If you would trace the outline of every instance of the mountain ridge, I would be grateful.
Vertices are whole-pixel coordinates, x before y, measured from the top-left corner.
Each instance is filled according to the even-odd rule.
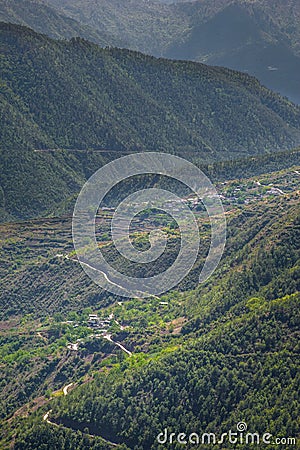
[[[103,46],[110,45],[121,45],[113,36],[108,36],[86,25],[81,24],[73,18],[65,15],[60,11],[52,7],[42,0],[2,0],[0,7],[0,22],[13,23],[22,25],[33,29],[39,33],[43,33],[54,39],[69,39],[73,37],[80,36],[88,40],[93,41]]]
[[[0,24],[2,43],[2,93],[0,99],[3,106],[2,127],[0,137],[2,161],[2,178],[0,183],[8,212],[22,217],[22,210],[35,214],[42,209],[41,204],[54,205],[56,196],[59,203],[77,191],[83,182],[82,167],[73,149],[82,151],[106,149],[106,155],[99,154],[101,164],[117,156],[116,152],[146,151],[151,150],[175,153],[185,156],[189,152],[203,162],[231,159],[295,147],[298,143],[300,134],[300,108],[260,85],[256,79],[242,73],[192,62],[170,61],[147,56],[137,52],[110,48],[103,49],[80,38],[74,38],[69,41],[57,41],[18,25]],[[35,170],[43,180],[43,187],[32,187]],[[24,199],[17,199],[18,186],[23,186]],[[54,149],[58,152],[42,152],[43,149]]]
[[[45,6],[74,21],[83,27],[90,27],[86,31],[78,29],[78,35],[89,38],[98,44],[117,45],[160,57],[188,59],[245,71],[257,77],[263,84],[296,102],[300,102],[299,85],[297,75],[300,69],[300,12],[299,3],[293,1],[275,0],[270,8],[269,1],[216,0],[212,1],[182,2],[171,4],[149,1],[128,0],[124,1],[116,0],[109,1],[105,0],[66,0],[62,2],[55,0],[36,4],[37,11]],[[43,18],[43,11],[32,21],[29,10],[27,23],[39,31],[47,29],[48,21]],[[21,0],[12,0],[9,7],[17,17]],[[215,49],[211,52],[211,41],[215,40],[221,26],[223,32],[216,44]],[[243,44],[238,46],[239,39],[233,39],[235,33],[238,37],[241,32],[245,38]],[[8,22],[12,15],[4,11],[1,17]],[[34,5],[31,1],[27,5]],[[240,22],[243,16],[244,23]]]

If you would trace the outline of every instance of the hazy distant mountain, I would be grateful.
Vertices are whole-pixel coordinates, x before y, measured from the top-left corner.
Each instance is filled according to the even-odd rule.
[[[73,36],[79,36],[104,46],[108,45],[128,48],[149,54],[175,59],[193,60],[243,71],[255,76],[268,87],[290,98],[295,102],[300,103],[300,84],[299,80],[300,66],[300,2],[293,0],[276,0],[271,3],[267,0],[200,0],[192,3],[184,2],[174,3],[142,0],[3,0],[0,3],[0,20],[29,26],[35,30],[56,38],[69,38]]]
[[[52,7],[56,8],[64,14],[82,23],[117,37],[122,42],[122,46],[128,48],[157,56],[162,56],[170,45],[189,27],[189,15],[174,7],[150,0],[62,0],[46,0]]]
[[[47,5],[40,0],[0,0],[0,21],[14,23],[28,26],[38,32],[44,33],[51,37],[59,39],[80,36],[84,38],[95,42],[101,45],[121,45],[115,37],[106,35],[95,28],[80,23],[74,19],[65,15],[60,11]]]
[[[47,0],[51,5],[79,22],[116,37],[126,47],[159,56],[174,58],[195,60],[215,65],[225,66],[244,71],[256,76],[267,86],[300,103],[300,85],[298,76],[300,68],[300,3],[294,0],[276,0],[271,3],[267,0],[255,1],[251,0],[202,0],[192,3],[165,4],[143,0]]]
[[[300,87],[299,76],[300,70],[299,41],[294,29],[300,28],[300,15],[295,1],[294,4],[295,15],[291,14],[290,26],[286,24],[280,8],[283,3],[279,1],[273,5],[273,9],[269,8],[267,3],[261,2],[214,2],[215,9],[204,8],[205,1],[188,5],[179,5],[184,13],[188,13],[194,18],[191,27],[184,35],[179,37],[169,48],[166,53],[167,57],[200,61],[210,64],[225,66],[244,71],[257,76],[261,82],[274,90],[278,91],[296,101],[300,103]]]

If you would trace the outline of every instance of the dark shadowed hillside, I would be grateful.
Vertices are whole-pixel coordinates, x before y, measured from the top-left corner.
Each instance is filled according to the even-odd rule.
[[[279,2],[275,5],[273,10],[269,9],[268,4],[252,3],[227,2],[228,6],[221,8],[221,3],[215,2],[216,8],[215,12],[205,10],[204,6],[197,8],[197,2],[191,7],[190,14],[194,14],[193,23],[185,35],[180,37],[167,51],[168,57],[201,61],[206,63],[229,67],[255,75],[261,82],[275,91],[279,91],[299,103],[300,99],[300,92],[298,75],[300,68],[299,50],[294,35],[294,26],[299,28],[296,14],[291,13],[291,23],[294,19],[294,25],[283,27],[283,21],[280,16]],[[184,11],[190,6],[182,5],[181,7]]]

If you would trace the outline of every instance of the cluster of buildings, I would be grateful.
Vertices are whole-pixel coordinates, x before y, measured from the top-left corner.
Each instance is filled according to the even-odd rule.
[[[108,330],[108,329],[111,325],[114,315],[112,314],[106,318],[103,319],[99,318],[97,314],[89,314],[89,317],[87,321],[87,325],[91,328],[93,329],[97,329],[98,334],[96,335],[91,335],[96,337],[105,336]],[[84,339],[76,339],[78,340],[74,343],[68,343],[67,346],[68,349],[74,351],[78,351],[79,345],[83,340]],[[73,324],[73,321],[67,321],[69,322],[64,322],[66,323]],[[78,327],[78,323],[72,326],[74,327]]]
[[[113,314],[112,314],[108,317],[103,319],[99,318],[97,314],[89,314],[88,325],[88,326],[92,328],[96,328],[98,331],[103,332],[107,331],[107,330],[111,324],[111,322],[113,319]]]

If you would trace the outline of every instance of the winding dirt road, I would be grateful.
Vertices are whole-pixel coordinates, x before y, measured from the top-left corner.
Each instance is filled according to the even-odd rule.
[[[63,388],[63,393],[65,397],[68,393],[68,389],[72,386],[73,386],[74,383],[73,382],[67,385]]]
[[[132,356],[132,352],[131,352],[127,349],[120,343],[116,341],[113,341],[111,337],[111,334],[104,334],[103,337],[104,338],[113,343],[123,350],[124,352],[130,356]]]

